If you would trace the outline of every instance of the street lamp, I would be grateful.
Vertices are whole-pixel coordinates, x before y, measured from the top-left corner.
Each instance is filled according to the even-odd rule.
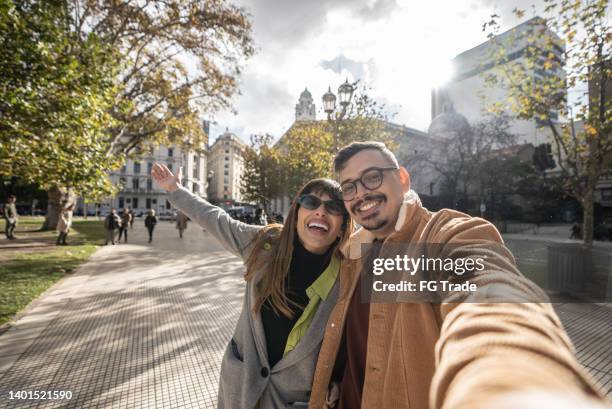
[[[331,91],[331,87],[328,87],[328,91],[322,97],[324,110],[328,117],[328,121],[332,122],[332,116],[335,111],[334,120],[334,147],[333,145],[334,154],[338,149],[338,122],[344,119],[348,107],[351,101],[358,80],[351,84],[347,78],[345,82],[338,87],[338,97]],[[341,108],[340,112],[336,111],[336,102],[339,98],[339,104]]]

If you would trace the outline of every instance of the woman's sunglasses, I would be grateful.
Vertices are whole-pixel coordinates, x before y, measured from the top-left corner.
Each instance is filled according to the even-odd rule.
[[[310,194],[300,195],[298,202],[300,206],[306,209],[311,210],[315,210],[319,208],[323,204],[327,212],[333,215],[342,215],[344,206],[340,202],[332,200],[327,200],[323,201],[318,197],[314,195]]]

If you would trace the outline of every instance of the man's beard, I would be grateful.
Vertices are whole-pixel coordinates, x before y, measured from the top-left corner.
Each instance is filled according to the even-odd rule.
[[[388,220],[381,220],[377,221],[375,220],[379,215],[377,212],[369,217],[360,224],[363,228],[369,231],[374,231],[378,230],[382,228],[388,224]],[[380,200],[382,204],[387,202],[387,196],[381,193],[376,193],[374,194],[368,195],[353,205],[351,208],[353,214],[356,215],[359,213],[357,209],[366,201],[370,200]]]

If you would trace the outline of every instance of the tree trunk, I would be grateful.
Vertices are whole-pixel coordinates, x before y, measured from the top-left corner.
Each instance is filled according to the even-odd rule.
[[[77,197],[70,189],[60,188],[55,186],[47,190],[48,200],[47,212],[41,230],[52,230],[56,228],[58,224],[63,202],[67,202],[66,206],[73,203],[76,204]]]
[[[586,189],[585,195],[583,201],[583,242],[589,246],[592,244],[593,240],[594,214],[594,186],[590,186],[590,182],[589,185]]]

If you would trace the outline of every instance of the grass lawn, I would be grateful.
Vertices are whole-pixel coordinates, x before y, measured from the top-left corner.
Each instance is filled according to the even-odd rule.
[[[43,221],[43,217],[21,217],[15,234],[20,240],[3,243],[35,242],[41,245],[34,248],[3,249],[0,253],[2,259],[0,263],[0,317],[0,325],[4,324],[63,276],[73,271],[91,255],[104,240],[105,235],[102,221],[94,220],[74,220],[67,242],[70,244],[66,246],[55,246],[56,232],[52,231],[43,232],[39,231]],[[4,232],[4,221],[0,226]]]

